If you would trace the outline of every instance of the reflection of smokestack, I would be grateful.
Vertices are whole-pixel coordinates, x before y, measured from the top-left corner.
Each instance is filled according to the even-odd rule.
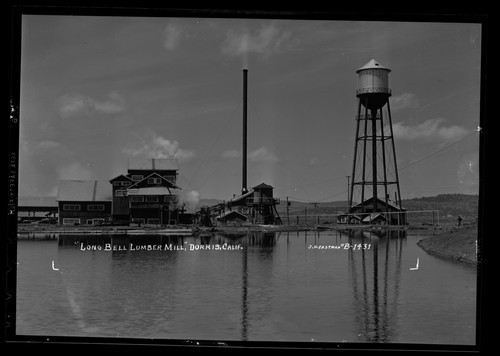
[[[247,186],[247,79],[248,69],[243,69],[243,136],[242,159],[242,194],[246,193],[248,191]]]

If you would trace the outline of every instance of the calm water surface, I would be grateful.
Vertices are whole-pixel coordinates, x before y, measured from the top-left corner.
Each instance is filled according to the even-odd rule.
[[[235,236],[210,235],[202,236],[92,236],[58,235],[52,240],[18,240],[17,314],[17,335],[113,337],[263,341],[371,342],[445,344],[474,344],[476,316],[476,268],[430,256],[415,244],[424,236],[395,232],[388,234],[363,232],[349,234],[336,231],[257,234]],[[409,270],[416,266],[417,257],[419,262],[418,270]]]

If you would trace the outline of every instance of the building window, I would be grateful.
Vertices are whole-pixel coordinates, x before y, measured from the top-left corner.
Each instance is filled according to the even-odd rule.
[[[144,202],[144,196],[131,196],[130,199],[131,202]]]
[[[95,219],[87,219],[87,225],[94,225],[98,222],[103,222],[106,220],[101,218],[97,218]]]
[[[121,182],[119,181],[115,181],[114,183],[113,181],[113,186],[121,186]]]
[[[80,219],[78,218],[63,218],[63,225],[79,225],[80,223]]]
[[[155,177],[151,177],[153,178],[148,178],[148,184],[161,184],[161,178]]]
[[[132,183],[129,181],[116,181],[112,183],[114,184],[112,185],[117,186],[128,186]]]
[[[132,222],[134,223],[143,224],[145,223],[145,219],[143,218],[132,218]]]
[[[134,181],[141,181],[143,179],[143,175],[132,175],[131,178]]]
[[[124,186],[128,186],[132,183],[129,181],[123,181],[121,185]]]
[[[176,179],[176,176],[166,175],[168,176],[164,176],[162,177],[169,181],[173,183],[175,183]]]
[[[104,211],[105,209],[103,204],[92,204],[87,206],[88,210],[89,211]]]
[[[147,196],[146,198],[146,202],[158,202],[158,196]]]
[[[115,192],[115,196],[126,196],[126,191],[124,190],[116,190]]]
[[[63,211],[80,211],[81,209],[81,208],[80,204],[64,204],[63,207]]]
[[[178,200],[176,196],[174,195],[166,195],[164,198],[164,202],[167,203],[171,207],[175,206],[178,202]]]
[[[154,218],[149,218],[148,220],[147,218],[147,223],[150,224],[159,225],[160,223],[160,219]]]

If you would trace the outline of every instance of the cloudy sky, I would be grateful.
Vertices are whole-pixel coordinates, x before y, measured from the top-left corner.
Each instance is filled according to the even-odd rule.
[[[275,196],[304,202],[346,200],[347,177],[352,171],[355,129],[357,69],[373,58],[390,69],[391,106],[402,198],[438,195],[442,193],[478,194],[480,69],[481,28],[479,24],[399,22],[283,20],[141,17],[103,17],[24,15],[22,28],[19,197],[55,195],[59,179],[89,179],[108,180],[126,171],[128,157],[160,158],[175,157],[180,163],[179,184],[185,194],[193,194],[202,198],[228,199],[241,190],[242,68],[248,68],[248,187],[264,182],[275,186]]]

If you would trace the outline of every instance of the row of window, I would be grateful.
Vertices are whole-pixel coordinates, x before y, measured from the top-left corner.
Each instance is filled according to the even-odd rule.
[[[138,203],[148,202],[149,203],[168,202],[172,201],[172,197],[170,196],[155,196],[131,196],[130,199],[131,202]],[[81,204],[63,204],[63,211],[81,211],[82,209]],[[105,209],[104,204],[88,204],[87,207],[87,211],[104,211]]]
[[[150,218],[146,219],[142,218],[135,218],[131,221],[134,223],[145,224],[145,223],[154,225],[158,225],[161,223],[159,218]],[[78,218],[63,218],[63,225],[79,225],[82,223],[82,219]],[[101,218],[97,218],[95,219],[86,219],[86,224],[89,225],[94,225],[100,222],[104,222],[106,220]]]
[[[160,224],[160,219],[154,218],[150,218],[146,219],[142,218],[133,218],[132,221],[133,223],[144,224],[147,222],[147,224],[156,224],[156,225]]]
[[[154,203],[157,202],[169,202],[173,200],[172,196],[167,196],[169,195],[163,196],[147,196],[133,195],[135,196],[130,196],[130,201],[135,203],[150,202]]]
[[[81,205],[79,204],[63,204],[63,211],[81,211]],[[102,204],[90,204],[88,205],[87,206],[87,211],[103,211],[105,210],[105,206]]]
[[[80,225],[81,223],[81,219],[79,218],[63,218],[63,225]],[[102,218],[96,218],[94,219],[86,219],[86,224],[89,225],[94,225],[98,223],[99,222],[103,222],[106,220]]]
[[[162,179],[159,177],[152,177],[148,178],[148,184],[161,184]],[[115,186],[128,186],[133,183],[129,181],[116,181],[112,183]],[[131,175],[131,179],[136,182],[138,181],[142,181],[145,177],[142,175]],[[163,177],[171,182],[175,182],[176,178],[176,176],[163,176]]]
[[[131,220],[134,223],[143,224],[147,223],[148,224],[158,225],[161,223],[159,218],[147,218],[149,219],[141,218],[135,218]],[[79,225],[82,223],[82,219],[78,218],[63,218],[63,225]],[[86,219],[86,224],[89,225],[95,225],[96,223],[105,221],[105,219],[100,218],[96,218],[94,219]]]

